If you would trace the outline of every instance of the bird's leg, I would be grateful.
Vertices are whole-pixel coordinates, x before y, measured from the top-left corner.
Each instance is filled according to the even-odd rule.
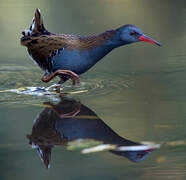
[[[80,82],[79,77],[77,74],[69,70],[58,70],[53,73],[47,76],[45,75],[47,74],[43,75],[43,76],[41,80],[44,82],[48,82],[54,78],[55,77],[59,75],[60,76],[66,75],[70,77],[72,81],[73,85],[75,85],[75,84]]]

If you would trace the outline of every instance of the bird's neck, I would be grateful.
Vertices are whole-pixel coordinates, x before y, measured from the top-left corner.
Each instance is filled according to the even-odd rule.
[[[99,43],[98,47],[102,47],[107,49],[111,49],[111,50],[120,46],[127,44],[120,40],[120,30],[118,29],[114,29],[116,30],[110,30],[103,33],[99,35],[97,35],[98,42],[100,38],[100,45]]]
[[[111,31],[107,31],[104,33],[103,33],[97,37],[98,39],[105,38],[105,41],[104,41],[98,45],[94,47],[89,50],[89,54],[93,57],[92,59],[94,62],[95,63],[99,61],[100,60],[111,51],[116,48],[125,44],[121,40],[120,42],[119,36],[119,32],[117,30],[113,30]],[[108,38],[106,37],[111,36]]]

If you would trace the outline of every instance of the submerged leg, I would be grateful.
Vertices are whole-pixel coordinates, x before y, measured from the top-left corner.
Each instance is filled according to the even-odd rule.
[[[79,77],[77,74],[69,70],[58,70],[53,73],[47,76],[45,75],[44,74],[41,80],[44,82],[48,82],[54,78],[55,77],[59,75],[59,76],[63,76],[65,75],[69,76],[69,77],[72,81],[73,85],[75,85],[75,84],[80,82]]]

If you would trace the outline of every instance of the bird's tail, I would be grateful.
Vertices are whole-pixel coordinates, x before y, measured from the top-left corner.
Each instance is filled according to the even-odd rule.
[[[35,15],[29,28],[29,29],[26,30],[21,33],[25,36],[29,36],[35,34],[43,34],[47,32],[48,32],[45,28],[43,22],[43,20],[41,16],[40,10],[38,7],[35,12]]]

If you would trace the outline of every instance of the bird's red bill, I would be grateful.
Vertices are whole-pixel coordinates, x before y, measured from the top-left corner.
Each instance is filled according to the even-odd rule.
[[[144,35],[141,35],[139,38],[140,41],[145,41],[156,45],[160,46],[162,45],[158,42]]]

